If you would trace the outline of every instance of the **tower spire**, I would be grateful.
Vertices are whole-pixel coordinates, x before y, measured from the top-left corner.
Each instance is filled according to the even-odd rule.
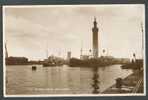
[[[97,27],[96,17],[94,17],[94,27]]]

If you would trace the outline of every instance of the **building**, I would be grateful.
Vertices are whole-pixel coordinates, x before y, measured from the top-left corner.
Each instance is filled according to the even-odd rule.
[[[92,33],[93,37],[92,35],[93,39],[92,38],[93,41],[93,57],[96,58],[98,57],[98,51],[99,53],[98,48],[98,29],[97,25],[96,18],[94,18],[94,22],[93,23],[94,25],[92,29]]]
[[[28,58],[24,57],[13,57],[9,56],[11,57],[6,58],[6,65],[24,65],[28,64]]]
[[[91,52],[91,50],[87,51],[89,50],[82,50],[82,47],[80,51],[81,52],[80,55],[80,59],[82,60],[86,60],[90,59],[92,55],[90,54]]]

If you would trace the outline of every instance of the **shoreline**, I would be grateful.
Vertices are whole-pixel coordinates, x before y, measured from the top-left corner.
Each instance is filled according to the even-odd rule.
[[[135,70],[135,72],[134,72],[128,76],[126,78],[122,79],[123,84],[121,88],[116,88],[116,83],[111,86],[102,92],[102,94],[117,94],[122,93],[120,94],[125,93],[144,93],[143,86],[144,86],[143,77],[143,70],[138,71],[140,70]]]

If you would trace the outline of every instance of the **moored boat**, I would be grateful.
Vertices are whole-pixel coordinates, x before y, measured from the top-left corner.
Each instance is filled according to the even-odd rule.
[[[36,66],[32,66],[32,70],[36,70],[38,68]]]
[[[55,66],[57,65],[54,63],[43,63],[43,67]]]

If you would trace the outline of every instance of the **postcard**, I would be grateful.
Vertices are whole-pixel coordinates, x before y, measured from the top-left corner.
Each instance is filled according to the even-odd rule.
[[[99,5],[3,5],[3,57],[4,63],[3,67],[4,85],[4,97],[46,97],[69,96],[145,96],[146,91],[145,68],[145,18],[145,4],[101,4]]]

